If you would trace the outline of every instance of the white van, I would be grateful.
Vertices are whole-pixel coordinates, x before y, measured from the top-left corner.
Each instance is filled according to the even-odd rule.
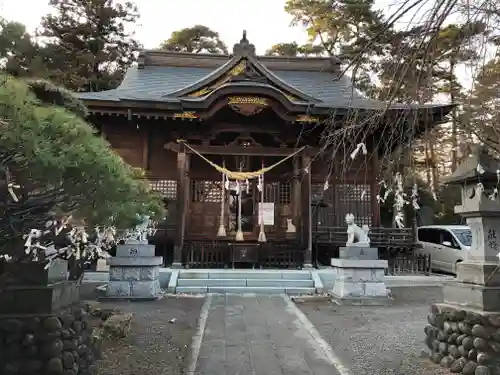
[[[431,269],[456,274],[456,264],[464,260],[467,252],[470,248],[472,241],[472,233],[470,228],[465,225],[431,225],[427,226],[418,227],[417,232],[417,241],[421,247],[415,250],[415,254],[430,254],[431,258]]]

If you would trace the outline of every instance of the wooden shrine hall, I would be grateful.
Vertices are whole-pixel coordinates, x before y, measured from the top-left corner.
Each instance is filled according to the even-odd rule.
[[[361,116],[385,109],[386,103],[365,98],[354,90],[348,77],[341,74],[340,60],[328,57],[258,57],[245,32],[240,42],[235,44],[231,55],[200,54],[148,50],[140,52],[138,65],[130,68],[119,87],[112,90],[78,94],[89,109],[89,119],[127,163],[145,170],[152,187],[164,196],[169,214],[157,246],[168,247],[167,258],[173,267],[223,268],[228,267],[272,267],[291,268],[310,267],[315,261],[314,245],[322,241],[332,248],[346,242],[344,216],[352,211],[358,225],[369,224],[373,245],[385,247],[384,241],[393,241],[392,246],[413,242],[409,232],[381,228],[379,207],[377,202],[379,170],[376,141],[383,134],[375,132],[364,135],[368,152],[348,170],[340,172],[341,157],[333,161],[328,148],[319,142],[326,126],[342,126],[344,120],[354,109]],[[420,124],[443,122],[453,106],[431,105],[422,106],[392,105],[385,112],[390,116],[418,116]]]

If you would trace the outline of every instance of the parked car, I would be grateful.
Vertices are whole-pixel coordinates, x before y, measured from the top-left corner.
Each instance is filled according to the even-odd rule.
[[[465,225],[433,225],[427,226],[417,227],[417,240],[421,247],[416,249],[415,253],[419,254],[430,254],[431,258],[431,268],[435,270],[456,274],[456,265],[465,259],[466,254],[470,249],[472,241],[472,233],[470,228]]]

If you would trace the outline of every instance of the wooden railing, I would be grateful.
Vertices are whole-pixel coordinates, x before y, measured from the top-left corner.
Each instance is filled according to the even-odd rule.
[[[301,268],[303,263],[303,251],[296,241],[288,241],[270,242],[261,244],[256,242],[246,242],[198,240],[190,240],[185,242],[184,253],[184,263],[187,268],[232,268],[243,265],[254,268],[277,268],[294,269]]]
[[[377,227],[375,228],[370,228],[369,235],[372,246],[382,248],[398,248],[402,249],[411,248],[415,245],[411,228],[389,228]],[[320,227],[316,230],[313,229],[313,242],[320,244],[327,244],[335,246],[345,246],[347,239],[347,227]]]
[[[396,256],[388,258],[388,268],[386,271],[386,275],[392,275],[417,274],[424,274],[428,275],[432,272],[431,263],[431,256],[427,254],[401,254]]]
[[[184,254],[185,258],[182,262],[189,268],[227,268],[230,262],[230,251],[228,243],[217,241],[187,241],[184,245]]]
[[[385,259],[393,258],[402,253],[412,253],[414,248],[416,247],[411,228],[386,228],[380,227],[378,228],[370,228],[369,236],[371,241],[370,245],[379,249],[379,255]],[[347,239],[347,227],[321,227],[317,230],[313,230],[313,262],[317,265],[321,265],[326,266],[330,265],[330,258],[339,258],[339,247],[345,246]]]

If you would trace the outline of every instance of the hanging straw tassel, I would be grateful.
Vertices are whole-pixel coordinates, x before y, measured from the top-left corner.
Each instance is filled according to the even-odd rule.
[[[226,195],[225,182],[225,174],[222,174],[222,180],[221,189],[222,193],[221,200],[221,208],[220,219],[220,223],[217,235],[217,237],[226,237],[226,232],[224,222],[224,217],[225,199]],[[223,161],[223,166],[225,167],[224,163]]]
[[[238,220],[237,225],[238,227],[237,232],[235,238],[236,241],[244,241],[244,238],[242,230],[241,214],[242,210],[241,199],[242,194],[242,190],[240,184],[240,180],[235,183],[237,184],[238,198]]]
[[[263,214],[264,192],[264,175],[262,174],[259,178],[259,184],[260,184],[262,188],[260,190],[261,200],[260,198],[261,203],[259,211],[260,223],[260,230],[258,238],[258,242],[263,243],[267,242],[267,239],[265,233],[264,218]],[[264,163],[262,163],[262,168],[264,168]]]

